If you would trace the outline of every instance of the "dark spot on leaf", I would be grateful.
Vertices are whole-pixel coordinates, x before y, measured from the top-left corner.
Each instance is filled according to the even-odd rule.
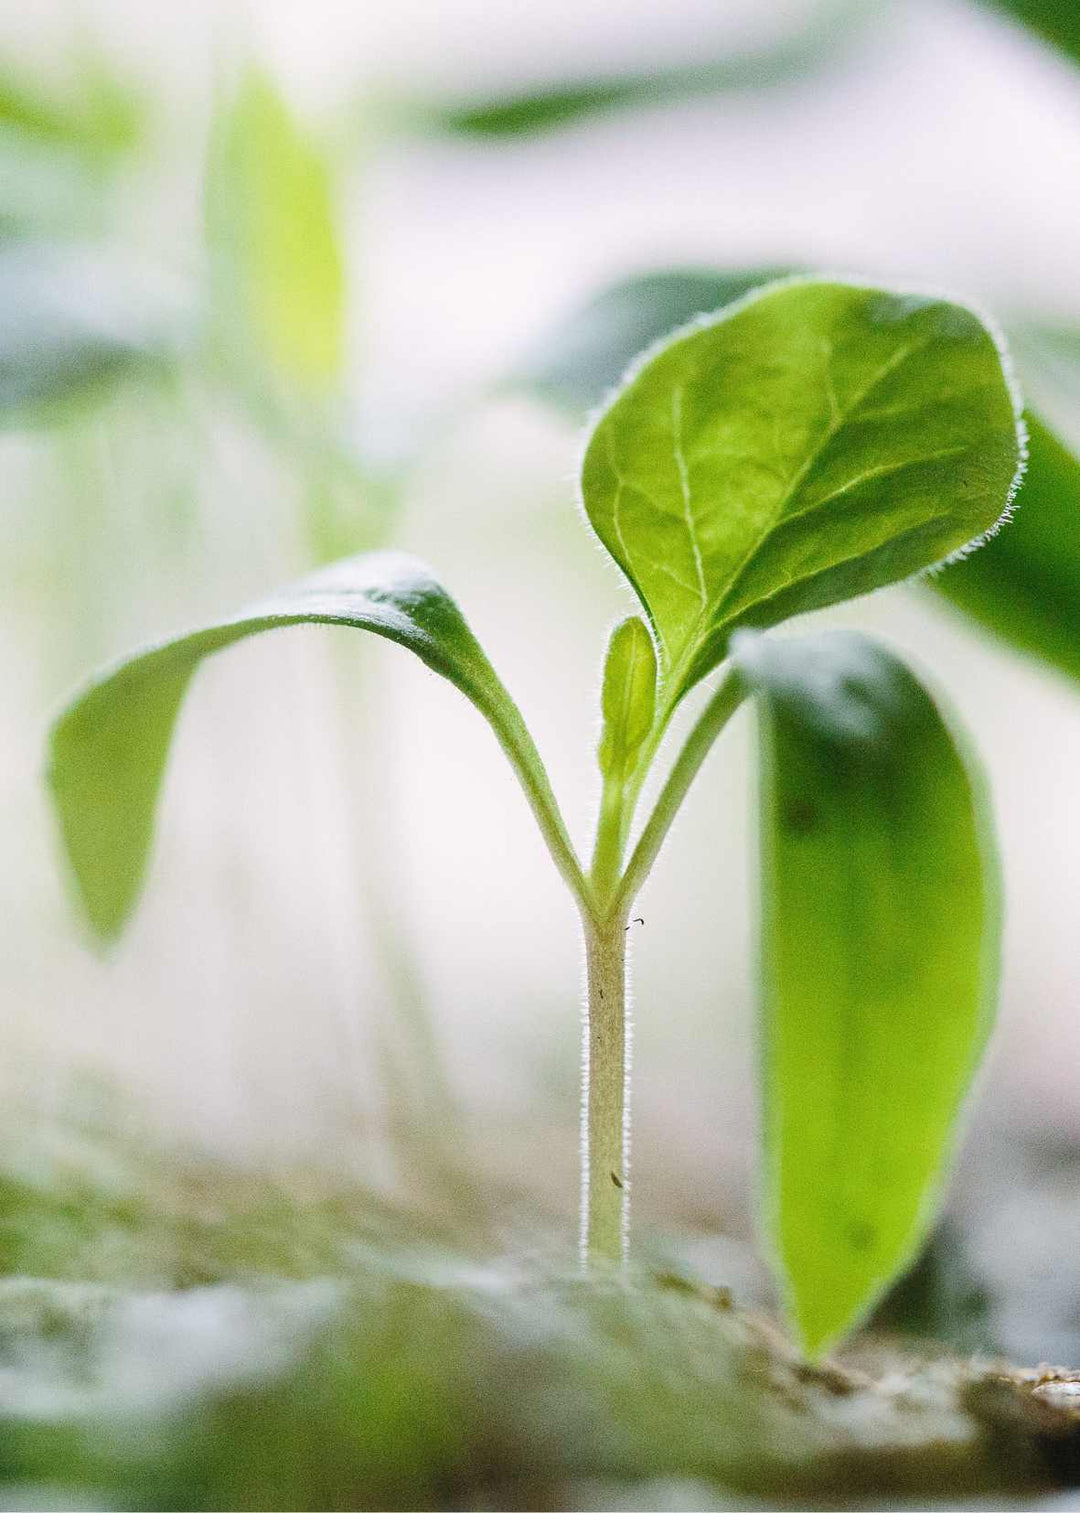
[[[863,1221],[853,1221],[848,1227],[848,1242],[854,1250],[863,1251],[870,1249],[877,1237],[874,1228],[870,1223]]]
[[[784,806],[783,817],[786,828],[796,833],[806,834],[815,828],[818,816],[816,807],[808,800],[800,798],[788,801]]]
[[[621,1190],[625,1187],[623,1182],[616,1172],[613,1171],[610,1173],[612,1182],[619,1189]]]

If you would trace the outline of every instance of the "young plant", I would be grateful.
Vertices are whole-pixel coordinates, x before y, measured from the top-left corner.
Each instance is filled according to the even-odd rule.
[[[997,341],[973,312],[953,302],[831,282],[780,282],[678,333],[643,357],[592,426],[584,459],[581,494],[589,521],[642,603],[612,634],[603,671],[599,814],[591,866],[579,862],[526,723],[450,596],[420,562],[392,552],[364,555],[326,569],[235,617],[147,649],[96,678],[66,709],[52,731],[50,780],[70,864],[92,926],[106,939],[120,933],[140,893],[172,730],[191,677],[205,656],[261,631],[313,622],[364,629],[402,644],[458,687],[489,722],[521,784],[551,855],[580,911],[587,964],[582,1243],[589,1260],[616,1263],[626,1256],[629,1210],[626,967],[629,914],[700,766],[740,702],[755,700],[761,728],[761,1074],[764,1115],[763,1215],[791,1319],[808,1353],[817,1353],[852,1326],[910,1257],[925,1232],[958,1111],[987,1037],[993,1003],[998,923],[994,862],[978,782],[932,699],[890,652],[852,632],[817,632],[798,639],[761,634],[796,615],[848,599],[962,554],[1003,520],[1020,476],[1024,435]],[[677,707],[725,663],[641,825],[637,808]]]

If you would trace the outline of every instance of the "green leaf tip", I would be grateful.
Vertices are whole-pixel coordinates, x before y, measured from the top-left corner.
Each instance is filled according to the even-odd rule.
[[[603,726],[598,755],[600,768],[605,777],[621,780],[629,771],[640,749],[652,730],[656,709],[657,668],[655,650],[649,630],[639,616],[631,616],[617,625],[611,635],[605,662],[601,699]]]
[[[1007,512],[1023,471],[1025,430],[1000,336],[971,308],[933,295],[899,293],[854,283],[798,278],[775,283],[683,328],[642,355],[590,429],[582,469],[583,507],[598,536],[633,586],[654,628],[669,698],[677,699],[724,659],[732,632],[739,627],[767,628],[795,615],[854,597],[953,559],[997,529]]]
[[[764,1128],[763,1226],[775,1257],[788,1314],[807,1353],[816,1356],[850,1331],[915,1255],[933,1216],[959,1113],[992,1026],[1001,924],[996,859],[982,786],[936,705],[911,672],[882,646],[852,632],[834,631],[796,638],[738,635],[731,654],[759,702],[761,798],[760,1063]]]
[[[288,626],[322,624],[367,630],[406,647],[465,694],[487,719],[516,771],[560,868],[576,884],[576,865],[540,758],[519,712],[454,602],[422,562],[399,552],[377,552],[348,559],[313,574],[235,616],[140,651],[94,678],[64,709],[51,731],[48,781],[76,891],[94,932],[105,941],[119,936],[134,910],[147,868],[156,808],[174,726],[190,680],[204,658],[252,635]]]

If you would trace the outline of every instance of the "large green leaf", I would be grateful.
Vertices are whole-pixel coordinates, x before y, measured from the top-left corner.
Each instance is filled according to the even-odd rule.
[[[929,581],[934,589],[1012,645],[1080,679],[1080,463],[1032,410],[1026,411],[1030,458],[1014,521],[986,549]],[[656,271],[632,277],[608,287],[562,322],[516,368],[509,382],[574,415],[583,415],[609,392],[636,353],[702,312],[720,308],[768,279],[768,270],[713,270],[701,268]],[[1029,323],[1010,327],[1020,371],[1048,375],[1066,397],[1076,397],[1080,342],[1069,328],[1034,327]]]
[[[1080,462],[1041,421],[1028,413],[1030,451],[1028,468],[1013,521],[982,551],[933,580],[939,592],[1017,649],[1034,655],[1076,679],[1080,679]]]
[[[565,860],[572,856],[542,764],[520,714],[453,601],[422,563],[398,553],[371,553],[318,572],[239,615],[141,651],[93,680],[56,721],[51,737],[49,780],[66,850],[84,907],[95,930],[106,939],[119,933],[130,916],[142,885],[152,838],[155,811],[175,722],[191,677],[204,658],[261,631],[296,625],[327,624],[368,630],[403,645],[458,687],[488,719],[548,832],[556,825]]]
[[[343,374],[345,346],[345,276],[332,171],[324,151],[296,118],[269,76],[252,66],[215,124],[207,172],[206,221],[219,343],[231,363],[244,353],[252,369],[267,364],[275,380],[296,395],[320,399],[336,390]]]
[[[765,627],[904,578],[949,556],[997,526],[1017,481],[1021,447],[1018,418],[995,339],[973,312],[944,300],[831,282],[795,281],[773,287],[678,335],[635,372],[598,421],[587,445],[582,480],[584,504],[593,527],[635,588],[656,629],[670,702],[722,661],[737,626]]]
[[[789,1311],[807,1349],[814,1354],[851,1327],[912,1256],[929,1223],[955,1120],[992,1023],[999,922],[995,861],[979,787],[934,703],[910,672],[885,650],[855,633],[834,631],[793,639],[740,635],[734,644],[734,658],[759,697],[761,715],[762,1059],[765,1153],[765,1222],[779,1262]]]

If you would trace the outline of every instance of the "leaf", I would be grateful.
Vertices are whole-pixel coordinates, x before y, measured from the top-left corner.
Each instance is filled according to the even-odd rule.
[[[634,760],[653,727],[656,697],[656,658],[652,639],[643,621],[634,615],[621,622],[612,632],[605,661],[602,691],[603,728],[599,749],[599,765],[604,776],[621,780],[630,770]]]
[[[1080,62],[1080,16],[1074,0],[988,0],[990,9],[1010,16],[1038,36],[1064,53],[1075,62]]]
[[[86,236],[104,234],[115,219],[114,195],[120,169],[145,137],[148,122],[143,99],[113,69],[112,61],[92,46],[79,44],[67,50],[62,69],[50,68],[48,79],[13,66],[10,56],[0,62],[0,235],[7,239],[33,235]]]
[[[71,56],[66,89],[60,93],[42,80],[13,69],[9,58],[0,67],[0,133],[12,133],[91,158],[122,154],[137,146],[144,132],[144,102],[114,70],[110,59],[96,48],[79,45]]]
[[[736,663],[761,700],[761,990],[764,1129],[764,1219],[782,1274],[788,1309],[806,1349],[815,1355],[850,1329],[912,1257],[929,1224],[958,1113],[991,1027],[999,942],[996,866],[981,791],[934,703],[910,672],[886,650],[852,632],[829,632],[790,640],[740,634],[732,647]]]
[[[526,391],[577,416],[598,405],[620,380],[637,354],[700,314],[716,311],[752,291],[788,273],[787,269],[769,268],[722,271],[689,268],[636,275],[610,286],[558,324],[546,336],[542,344],[524,356],[507,381],[510,388]]]
[[[488,720],[520,778],[535,811],[542,806],[570,851],[542,764],[520,714],[453,601],[420,561],[389,551],[357,557],[318,572],[235,617],[145,649],[97,677],[74,700],[56,722],[51,733],[49,781],[66,850],[81,899],[94,930],[105,939],[118,935],[133,911],[146,871],[156,808],[175,722],[192,676],[204,658],[259,632],[293,625],[326,624],[368,630],[408,648],[465,694]]]
[[[178,334],[168,313],[142,289],[136,271],[91,248],[53,243],[17,242],[0,251],[0,424],[13,421],[18,425],[38,416],[28,412],[75,397],[90,397],[123,374],[163,358]]]
[[[1008,529],[996,534],[991,549],[978,552],[930,581],[931,587],[1017,649],[1039,657],[1072,677],[1080,677],[1080,619],[1074,608],[1080,601],[1080,462],[1030,409],[1025,413],[1030,455],[1016,514]],[[585,413],[611,390],[636,353],[703,312],[722,307],[780,274],[782,270],[712,270],[702,268],[651,272],[613,284],[556,327],[512,374],[509,383],[577,416]],[[1072,329],[1028,325],[1010,326],[1015,353],[1023,370],[1052,371],[1056,386],[1075,398],[1080,344]]]
[[[798,77],[834,59],[838,49],[850,43],[874,12],[865,0],[821,0],[798,25],[745,50],[730,50],[680,65],[644,71],[627,71],[574,79],[554,79],[520,91],[448,104],[419,106],[413,111],[430,130],[493,139],[525,135],[585,122],[592,117],[617,110],[637,110],[727,91],[767,88]]]
[[[307,398],[325,399],[341,382],[345,355],[345,269],[338,231],[334,181],[326,155],[293,115],[269,76],[252,66],[216,124],[207,171],[206,224],[220,345],[227,359],[247,350],[251,369],[267,363],[279,383]]]
[[[370,474],[346,425],[347,333],[347,273],[339,220],[339,187],[329,154],[293,112],[270,76],[251,66],[214,124],[206,176],[205,217],[210,269],[211,344],[225,377],[250,414],[302,482],[304,533],[312,562],[323,563],[386,543],[396,501]]]
[[[1018,481],[1021,447],[1018,419],[996,341],[973,312],[944,300],[829,282],[798,281],[773,287],[676,336],[633,374],[598,421],[589,440],[582,475],[583,504],[598,535],[634,587],[656,630],[669,706],[723,659],[734,628],[763,628],[902,579],[940,561],[995,528]]]
[[[1080,679],[1080,462],[1039,419],[1028,412],[1029,462],[1013,521],[983,550],[933,580],[935,589],[991,631],[1021,651],[1032,654],[1075,679]]]

